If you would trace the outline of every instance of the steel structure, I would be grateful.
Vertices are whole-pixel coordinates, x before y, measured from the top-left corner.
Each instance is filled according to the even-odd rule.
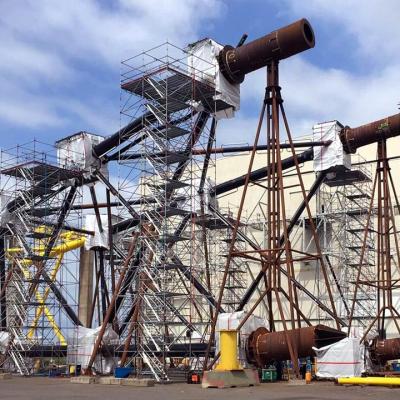
[[[340,127],[340,145],[347,153],[371,143],[378,143],[378,156],[374,184],[365,166],[346,170],[321,170],[306,192],[300,164],[313,160],[315,146],[329,147],[333,141],[293,142],[279,87],[279,61],[315,46],[311,25],[304,19],[247,44],[244,36],[236,47],[222,45],[214,63],[202,60],[200,71],[192,46],[185,50],[167,43],[123,62],[121,81],[121,129],[105,139],[90,139],[84,131],[77,135],[86,141],[78,163],[62,163],[33,143],[33,151],[24,146],[1,153],[0,168],[1,199],[0,232],[0,367],[27,375],[38,369],[35,358],[44,363],[58,355],[61,361],[83,365],[86,374],[108,372],[117,366],[133,366],[136,376],[151,376],[161,383],[177,379],[177,372],[211,367],[219,357],[214,352],[217,319],[222,312],[245,311],[237,330],[242,328],[252,313],[261,306],[268,325],[254,332],[248,340],[248,360],[262,367],[269,361],[291,359],[297,377],[299,373],[298,357],[309,356],[313,346],[341,339],[340,326],[364,325],[364,338],[376,326],[380,337],[369,346],[378,363],[398,354],[398,340],[384,341],[388,318],[399,328],[398,312],[393,304],[393,292],[398,289],[399,252],[394,208],[400,208],[387,157],[386,140],[400,134],[400,114],[358,128]],[[217,119],[232,106],[217,89],[217,72],[232,85],[242,82],[248,73],[267,66],[267,85],[253,146],[216,147]],[[247,174],[216,185],[216,154],[251,151]],[[245,200],[252,183],[263,186],[266,194],[259,204],[262,216],[246,215]],[[239,205],[219,208],[218,196],[243,187]],[[298,266],[308,262],[315,267],[315,278],[310,286],[299,281]],[[301,201],[288,213],[288,190],[295,186]],[[304,301],[311,303],[318,320],[331,326],[316,325],[302,308]],[[256,151],[265,151],[265,166],[253,171]],[[310,202],[318,192],[317,213],[312,213]],[[265,121],[266,144],[260,144]],[[291,156],[283,159],[283,148],[289,149]],[[303,247],[296,245],[302,229]]]
[[[35,365],[32,359],[26,359],[23,355],[33,347],[64,345],[74,326],[80,323],[77,313],[77,264],[80,252],[74,251],[83,245],[84,239],[81,230],[81,211],[69,211],[71,203],[80,201],[81,194],[77,188],[77,184],[82,178],[80,171],[64,169],[58,166],[55,158],[49,155],[49,149],[40,143],[34,142],[1,152],[1,166],[0,171],[2,207],[1,241],[2,245],[1,260],[3,279],[1,289],[2,309],[2,326],[5,330],[5,351],[0,357],[1,366],[27,375],[43,366],[47,359],[38,359],[41,363]],[[57,211],[49,211],[52,205]]]
[[[284,58],[280,52],[272,53],[263,65],[267,65],[267,83],[266,90],[247,173],[227,258],[218,299],[217,311],[222,303],[223,295],[231,263],[234,258],[239,257],[247,258],[260,263],[262,276],[264,280],[265,289],[251,308],[247,315],[254,311],[265,297],[268,306],[269,314],[268,321],[270,330],[275,330],[275,317],[274,306],[279,309],[279,317],[283,327],[287,346],[297,377],[299,374],[298,360],[299,356],[297,344],[290,339],[289,329],[301,328],[303,322],[310,325],[310,322],[301,311],[298,301],[298,288],[295,283],[294,264],[295,260],[316,260],[320,263],[326,290],[328,294],[328,302],[334,320],[339,328],[340,321],[336,314],[334,301],[329,283],[327,270],[325,266],[303,182],[287,119],[283,108],[279,80],[278,62],[280,58]],[[267,233],[266,248],[241,252],[235,250],[235,243],[241,219],[255,154],[260,137],[263,120],[266,115],[267,143],[268,148],[267,157],[268,167],[267,174]],[[291,150],[299,186],[300,186],[316,249],[314,254],[294,250],[291,245],[289,224],[287,223],[285,199],[285,190],[282,170],[280,120],[281,116],[286,131]],[[313,46],[314,41],[311,29],[311,39],[308,35],[303,36],[304,44],[298,48],[299,52]],[[293,25],[293,38],[297,38],[298,26],[305,27],[302,23]],[[211,335],[214,336],[217,316],[214,316]],[[207,355],[202,369],[207,369]],[[245,323],[246,317],[237,329]]]
[[[117,151],[115,156],[106,156],[116,160],[119,165],[119,177],[118,192],[126,202],[136,202],[132,223],[126,232],[134,228],[135,241],[132,252],[133,261],[128,268],[122,284],[114,290],[115,301],[113,317],[118,318],[120,338],[125,342],[120,351],[121,365],[133,364],[138,375],[150,374],[160,381],[170,380],[171,349],[178,344],[186,346],[187,356],[195,360],[192,346],[207,340],[207,331],[215,302],[212,296],[211,282],[215,283],[215,266],[208,253],[214,253],[208,241],[209,231],[215,228],[208,212],[209,196],[208,166],[213,163],[209,150],[214,146],[216,123],[213,114],[230,106],[226,103],[214,100],[217,93],[212,80],[215,66],[210,64],[208,71],[198,71],[186,62],[189,54],[168,43],[123,62],[121,117],[130,124],[132,119],[140,120],[140,129],[124,143],[123,151]],[[204,148],[205,157],[195,157],[192,153],[194,146]],[[89,372],[101,342],[100,335],[88,366]],[[111,317],[103,319],[103,326],[112,321]],[[133,354],[127,351],[133,345],[136,350]]]
[[[394,209],[400,207],[388,159],[386,134],[392,127],[394,132],[399,130],[400,115],[395,118],[391,117],[376,124],[369,124],[370,132],[377,137],[377,157],[375,174],[370,203],[367,213],[368,220],[363,232],[363,237],[356,277],[354,294],[351,306],[349,326],[354,322],[357,310],[356,306],[358,293],[366,287],[372,287],[376,292],[377,307],[373,320],[367,325],[362,339],[366,338],[371,329],[376,328],[380,339],[386,339],[386,329],[391,321],[400,335],[400,326],[398,320],[400,315],[394,303],[393,293],[398,289],[400,258],[399,242]],[[369,234],[368,223],[376,215],[376,228],[375,232],[376,248],[376,273],[374,279],[364,279],[362,275],[363,267],[367,261],[368,240]],[[376,198],[376,211],[373,205]],[[355,138],[354,143],[358,143]]]

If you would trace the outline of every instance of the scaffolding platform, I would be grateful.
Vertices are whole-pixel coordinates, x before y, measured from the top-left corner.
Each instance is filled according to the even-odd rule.
[[[43,186],[50,187],[55,185],[62,181],[68,180],[74,178],[82,178],[82,172],[78,170],[68,170],[54,165],[36,161],[29,161],[4,169],[0,169],[0,174],[11,176],[15,178],[27,179],[38,184],[42,183]]]
[[[152,100],[163,103],[167,95],[169,101],[181,103],[191,100],[202,101],[213,97],[215,93],[215,88],[213,85],[204,83],[185,72],[171,66],[165,66],[151,72],[145,77],[141,76],[135,79],[122,82],[121,88],[143,98],[144,97],[148,100]],[[157,75],[165,76],[161,79],[157,79],[153,77]],[[190,84],[191,90],[186,89]]]
[[[370,181],[370,177],[363,171],[359,169],[354,170],[342,170],[335,172],[336,175],[332,178],[326,178],[323,182],[328,186],[332,187],[339,186],[343,186],[361,182]]]
[[[203,217],[201,217],[196,219],[195,223],[198,225],[202,226],[204,225],[207,229],[214,230],[226,229],[230,229],[232,228],[219,218],[211,215],[207,215]],[[236,220],[228,216],[224,216],[226,220],[233,225],[236,223]],[[241,226],[244,223],[240,223]]]

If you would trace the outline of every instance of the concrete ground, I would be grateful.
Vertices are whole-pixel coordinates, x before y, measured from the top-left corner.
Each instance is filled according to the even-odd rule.
[[[198,385],[179,384],[159,385],[152,387],[135,387],[113,386],[94,384],[71,384],[68,379],[62,378],[30,377],[32,378],[13,377],[12,379],[0,381],[0,400],[6,400],[10,399],[17,400],[21,399],[40,400],[52,399],[56,400],[73,399],[109,399],[113,400],[124,399],[157,400],[216,400],[221,399],[228,400],[291,399],[306,400],[313,399],[326,400],[330,399],[334,400],[371,399],[380,400],[400,398],[400,388],[368,387],[351,386],[345,387],[335,385],[329,382],[317,382],[309,385],[293,386],[286,383],[266,383],[257,387],[222,389],[203,389]]]

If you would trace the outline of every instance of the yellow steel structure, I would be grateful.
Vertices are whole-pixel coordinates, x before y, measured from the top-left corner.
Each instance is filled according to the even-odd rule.
[[[220,330],[220,358],[215,370],[226,371],[240,370],[244,369],[240,365],[238,361],[238,330]]]
[[[74,250],[83,246],[85,242],[85,237],[72,232],[63,232],[60,236],[60,243],[52,249],[49,255],[51,257],[57,257],[56,262],[51,272],[50,277],[52,281],[54,281],[61,266],[64,254],[70,251]],[[36,310],[35,317],[31,328],[28,333],[28,338],[33,338],[41,316],[44,313],[57,337],[61,345],[66,345],[66,340],[62,333],[49,309],[45,304],[46,301],[50,292],[50,288],[48,286],[42,295],[37,289],[35,292],[35,296],[40,306]],[[24,258],[18,261],[25,278],[26,279],[31,279],[29,268],[33,263],[31,259],[27,258]],[[46,247],[46,242],[41,240],[42,243],[32,249],[35,255],[44,255]],[[8,248],[7,253],[8,257],[13,257],[17,258],[19,254],[23,254],[23,248]],[[36,230],[36,232],[45,233],[48,229],[45,227],[41,227]]]
[[[389,386],[400,386],[400,377],[352,377],[348,378],[338,378],[336,383],[343,385],[347,384],[356,385],[366,385]]]
[[[61,344],[64,344],[65,339],[56,323],[55,322],[46,305],[44,304],[47,299],[51,288],[47,287],[42,297],[38,291],[35,292],[35,295],[40,305],[36,310],[35,317],[34,322],[33,320],[32,326],[28,333],[28,338],[33,338],[37,326],[40,318],[43,313],[44,312],[57,336],[59,339]],[[51,273],[50,277],[52,281],[54,281],[57,273],[61,265],[63,259],[64,253],[61,253],[58,257],[55,265]]]

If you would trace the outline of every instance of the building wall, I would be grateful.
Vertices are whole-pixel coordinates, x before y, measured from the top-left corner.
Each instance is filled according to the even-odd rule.
[[[242,220],[249,222],[245,229],[247,234],[258,242],[261,248],[265,247],[264,241],[265,233],[260,227],[265,219],[266,211],[266,193],[265,188],[254,184],[249,186],[246,197]],[[251,153],[243,153],[238,155],[217,157],[215,168],[209,169],[209,176],[216,180],[217,184],[247,173]],[[295,273],[298,281],[322,301],[328,305],[328,297],[326,289],[323,283],[321,267],[315,261],[295,262]],[[303,198],[294,169],[285,172],[287,176],[284,180],[285,189],[286,212],[287,220],[291,217]],[[303,220],[293,231],[291,240],[294,250],[306,250],[310,252],[315,252],[315,246],[310,231],[307,227],[307,215],[305,211],[302,216]],[[300,292],[299,302],[302,312],[309,317],[314,323],[321,322],[331,324],[325,320],[326,314],[320,310],[315,305],[308,297]],[[218,197],[219,206],[222,211],[229,210],[236,217],[239,203],[243,192],[242,188]],[[376,144],[372,144],[361,149],[357,154],[352,156],[352,163],[359,162],[363,159],[369,161],[376,160]],[[310,188],[315,178],[312,161],[301,166],[302,176],[306,191]],[[400,159],[390,161],[396,191],[399,191],[400,181]],[[397,156],[400,143],[400,138],[388,139],[388,157]],[[266,152],[257,152],[252,170],[266,166],[267,162]],[[315,196],[309,204],[314,218],[317,213],[317,196]],[[393,278],[398,278],[398,263],[394,256],[393,261]],[[260,269],[260,264],[252,262],[250,267],[255,275]],[[388,336],[396,335],[394,323],[390,323],[388,329]],[[256,315],[265,316],[265,310],[261,304],[256,311]],[[394,300],[395,307],[399,308],[400,300],[399,294],[395,293]],[[282,150],[282,159],[292,156],[290,150]],[[336,306],[340,303],[338,290],[333,290]],[[365,165],[374,173],[375,163]],[[254,295],[248,307],[249,309],[258,296]],[[400,226],[400,219],[396,216],[396,225]],[[275,311],[276,319],[280,319],[276,307]],[[392,203],[395,204],[395,199],[392,192]],[[340,267],[334,271],[340,274]],[[247,276],[248,285],[252,279]],[[260,283],[260,290],[264,288]],[[303,141],[306,138],[298,138]],[[395,214],[399,214],[397,209]],[[285,282],[281,282],[284,287]]]

